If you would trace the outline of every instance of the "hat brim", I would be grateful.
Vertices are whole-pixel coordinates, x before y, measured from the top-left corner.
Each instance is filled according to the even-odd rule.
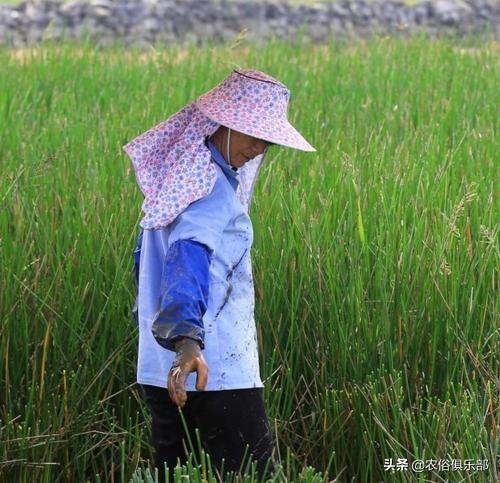
[[[315,152],[316,150],[290,123],[289,121],[283,118],[278,119],[250,113],[245,113],[245,117],[240,115],[236,116],[229,111],[226,113],[219,110],[212,112],[210,101],[205,103],[203,98],[199,98],[195,104],[202,113],[213,121],[237,131],[272,143],[291,148],[309,152]]]

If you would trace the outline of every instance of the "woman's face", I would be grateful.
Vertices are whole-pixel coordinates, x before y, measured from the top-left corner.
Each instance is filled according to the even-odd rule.
[[[236,168],[240,168],[248,161],[263,153],[272,143],[265,141],[231,129],[230,142],[230,147],[229,152],[231,165]],[[222,125],[214,134],[212,140],[226,161],[228,161],[227,150],[228,128]]]

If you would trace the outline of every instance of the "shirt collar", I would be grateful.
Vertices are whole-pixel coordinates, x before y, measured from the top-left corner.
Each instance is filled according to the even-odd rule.
[[[212,155],[212,159],[219,165],[225,174],[228,180],[235,190],[239,183],[239,175],[238,170],[233,169],[226,161],[220,152],[213,143],[207,137],[205,144],[209,149]]]

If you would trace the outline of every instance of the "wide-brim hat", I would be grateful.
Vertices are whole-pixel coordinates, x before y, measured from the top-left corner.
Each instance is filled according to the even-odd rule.
[[[234,69],[227,78],[211,90],[196,99],[195,104],[202,113],[214,122],[248,135],[280,145],[304,151],[317,151],[288,121],[288,108],[290,96],[290,91],[283,83],[263,72],[252,69]]]

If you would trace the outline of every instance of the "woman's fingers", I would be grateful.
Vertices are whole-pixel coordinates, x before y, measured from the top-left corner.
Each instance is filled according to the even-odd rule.
[[[196,389],[199,391],[204,391],[207,383],[208,375],[208,367],[205,361],[206,360],[199,358],[202,359],[198,361],[197,372],[196,385]]]
[[[168,384],[167,384],[170,398],[176,405],[180,404],[178,402],[177,394],[175,390],[175,380],[178,379],[181,370],[180,366],[176,366],[174,364],[169,372],[168,379]]]
[[[208,367],[201,351],[198,342],[188,339],[183,339],[176,344],[176,357],[169,372],[167,384],[170,397],[173,402],[181,408],[185,405],[187,398],[187,394],[185,386],[188,375],[193,371],[197,371],[196,388],[199,391],[205,389],[208,377]]]
[[[192,365],[197,373],[196,384],[196,388],[199,392],[205,390],[208,378],[208,366],[204,360],[197,359],[189,362],[195,362],[195,364],[187,363],[181,366],[173,367],[172,368],[169,374],[168,385],[169,394],[172,401],[177,405],[182,408],[185,404],[187,400],[186,383],[188,375],[194,371],[189,369]]]
[[[183,368],[173,379],[174,390],[176,397],[176,404],[181,408],[185,405],[187,397],[185,386],[185,382],[188,375],[190,371]]]

